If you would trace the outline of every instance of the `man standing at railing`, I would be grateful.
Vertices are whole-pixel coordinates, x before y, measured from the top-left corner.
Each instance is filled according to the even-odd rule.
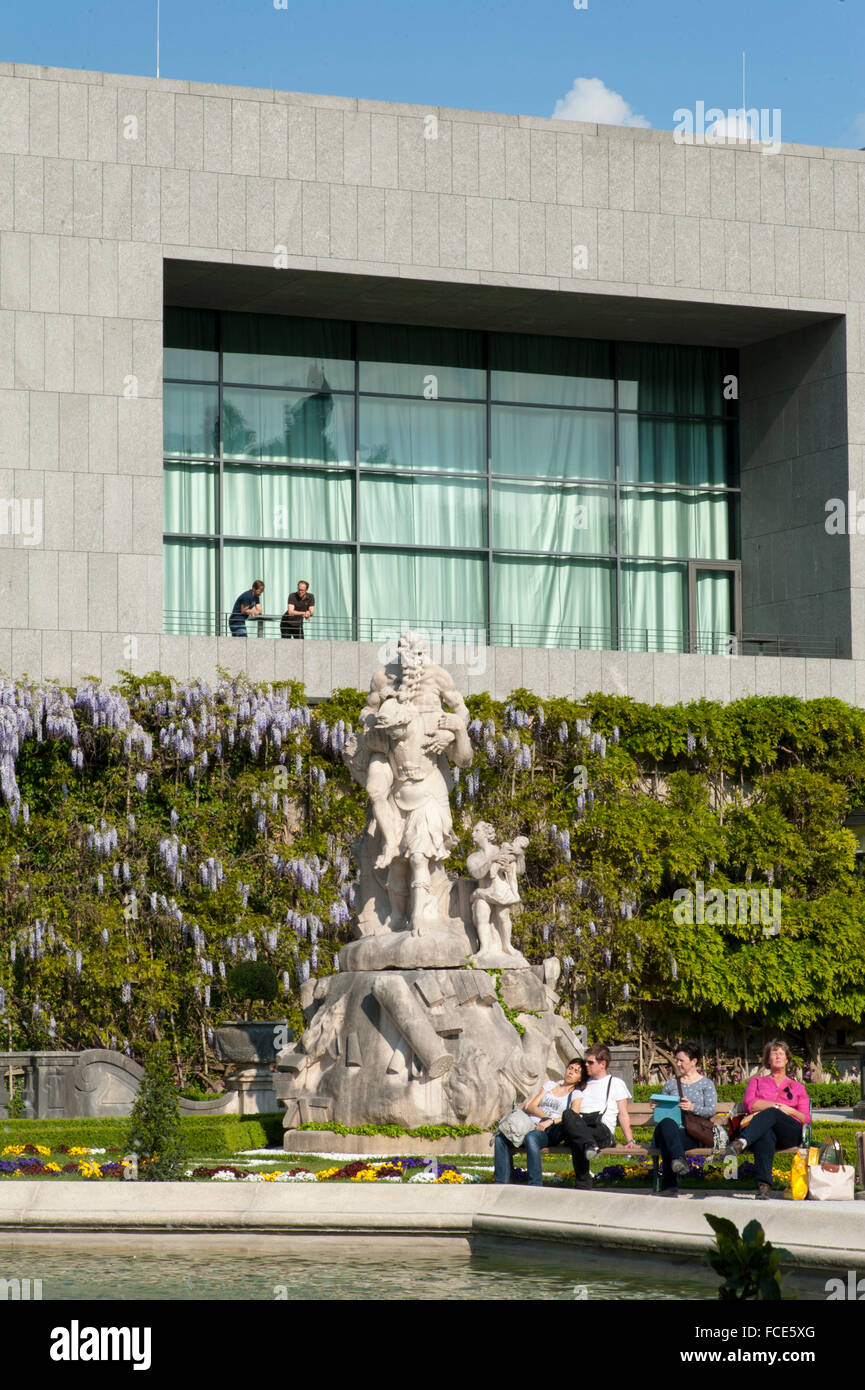
[[[239,637],[246,637],[247,633],[245,619],[249,617],[253,618],[261,616],[262,612],[260,597],[265,587],[263,580],[255,580],[251,589],[242,593],[236,600],[231,614],[229,618],[229,630],[231,635]]]
[[[308,581],[298,581],[297,590],[288,596],[287,608],[280,621],[280,633],[282,638],[304,638],[304,622],[310,621],[314,613],[315,597],[309,590]]]

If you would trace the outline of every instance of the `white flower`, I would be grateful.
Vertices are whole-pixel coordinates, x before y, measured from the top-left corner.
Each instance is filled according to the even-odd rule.
[[[232,1181],[236,1180],[236,1176],[234,1173],[227,1170],[219,1170],[212,1175],[212,1181]]]
[[[411,1183],[435,1183],[436,1177],[432,1172],[423,1171],[415,1173],[407,1179]]]

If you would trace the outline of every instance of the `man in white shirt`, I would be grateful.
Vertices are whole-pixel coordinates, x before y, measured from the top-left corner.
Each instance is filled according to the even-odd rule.
[[[614,1143],[616,1122],[622,1127],[627,1147],[637,1147],[632,1133],[627,1104],[631,1097],[627,1087],[619,1077],[607,1075],[611,1054],[604,1044],[590,1048],[584,1059],[590,1078],[584,1090],[572,1092],[571,1105],[562,1119],[563,1141],[570,1144],[574,1164],[575,1188],[590,1191],[592,1187],[590,1160],[598,1156],[599,1150]]]

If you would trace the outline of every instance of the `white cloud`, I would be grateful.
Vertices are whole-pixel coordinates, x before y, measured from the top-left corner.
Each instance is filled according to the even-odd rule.
[[[600,78],[575,78],[572,88],[565,96],[557,101],[552,114],[553,118],[603,124],[645,128],[650,128],[650,123],[644,116],[634,113],[629,103],[618,93],[609,89]]]

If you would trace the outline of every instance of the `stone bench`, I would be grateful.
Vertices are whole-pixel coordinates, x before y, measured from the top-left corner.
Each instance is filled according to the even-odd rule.
[[[600,1149],[600,1156],[642,1157],[652,1157],[652,1192],[660,1191],[660,1150],[652,1145],[639,1144],[631,1149],[624,1144],[617,1143]],[[654,1107],[651,1103],[629,1101],[627,1107],[632,1128],[652,1124]],[[744,1113],[743,1102],[718,1102],[715,1117],[721,1123],[731,1115]],[[688,1147],[685,1154],[692,1157],[711,1156],[717,1151],[707,1147]],[[810,1144],[810,1125],[803,1125],[802,1144]],[[569,1145],[562,1143],[548,1148],[547,1152],[563,1149],[569,1150]],[[776,1150],[780,1154],[796,1153],[796,1148]]]

